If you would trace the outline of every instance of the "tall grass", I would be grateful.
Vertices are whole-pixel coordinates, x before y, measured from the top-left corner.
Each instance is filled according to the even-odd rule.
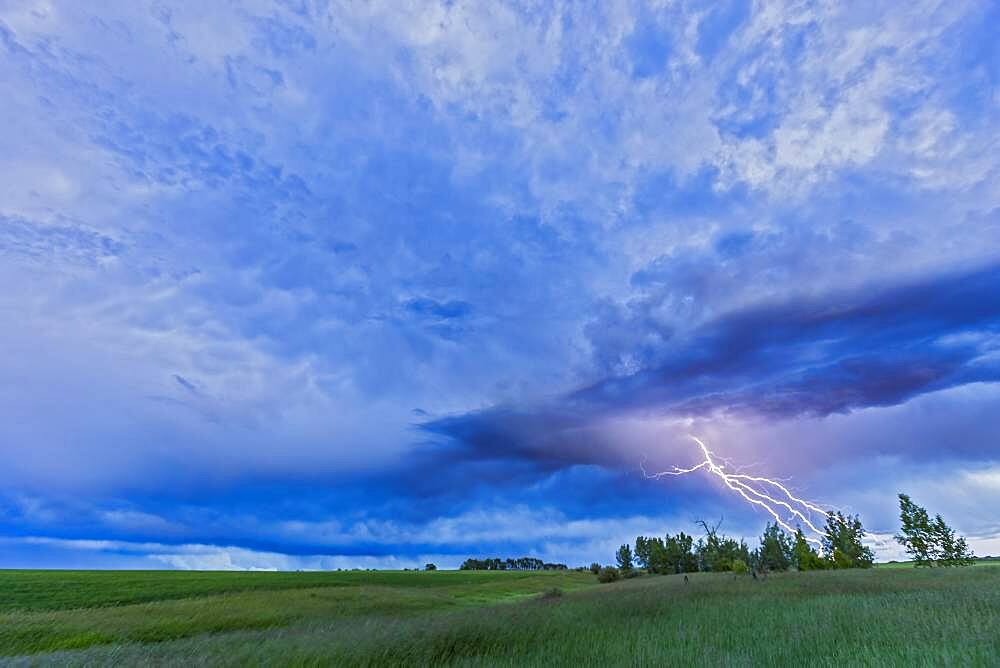
[[[761,582],[729,575],[696,574],[687,585],[679,576],[649,577],[508,605],[450,611],[446,608],[412,615],[378,614],[324,621],[314,620],[277,629],[218,634],[155,644],[134,643],[33,657],[65,665],[95,665],[113,662],[136,665],[185,663],[199,665],[424,665],[489,666],[690,665],[998,665],[1000,651],[1000,568],[909,570],[902,569],[778,574]]]
[[[591,576],[577,573],[356,572],[346,573],[245,573],[99,572],[25,571],[29,583],[42,583],[36,589],[20,581],[18,587],[0,591],[6,612],[0,611],[0,655],[43,652],[125,642],[159,642],[203,634],[250,629],[273,629],[310,622],[379,615],[397,618],[439,610],[474,607],[523,598],[555,586],[571,590],[595,584]],[[114,605],[115,600],[147,600],[159,594],[162,600]]]
[[[507,589],[516,588],[518,582],[524,583],[528,591],[533,590],[531,583],[539,577],[561,577],[569,580],[590,581],[573,572],[542,573],[530,571],[500,572],[474,571],[332,571],[308,572],[148,571],[0,570],[0,612],[15,610],[55,610],[112,606],[234,592],[269,591],[323,587],[345,587],[374,586],[412,588],[468,588],[469,592],[489,590],[491,586]]]

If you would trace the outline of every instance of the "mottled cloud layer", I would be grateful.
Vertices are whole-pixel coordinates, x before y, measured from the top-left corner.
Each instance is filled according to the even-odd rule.
[[[999,532],[989,506],[996,499],[1000,232],[1000,53],[994,33],[1000,10],[987,1],[889,3],[615,2],[606,3],[257,1],[193,4],[163,0],[101,4],[13,0],[0,8],[0,363],[0,528],[11,564],[29,555],[93,564],[126,543],[128,554],[182,555],[157,563],[293,567],[292,557],[402,560],[514,549],[558,559],[597,558],[614,525],[689,529],[693,517],[725,515],[733,533],[755,534],[762,519],[704,480],[648,483],[635,474],[641,460],[666,466],[692,457],[685,435],[696,430],[722,452],[871,518],[875,529],[892,531],[892,495],[902,485],[982,541]],[[463,518],[495,524],[512,508],[525,508],[542,534],[516,530],[465,542],[442,528]],[[365,538],[356,527],[393,527]],[[425,542],[392,539],[392,533],[424,536]],[[941,481],[966,481],[945,495]],[[587,521],[590,532],[559,533]],[[303,526],[308,539],[280,527]]]

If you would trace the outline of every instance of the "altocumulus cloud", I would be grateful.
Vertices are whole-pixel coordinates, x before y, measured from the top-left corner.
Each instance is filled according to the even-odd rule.
[[[762,520],[701,479],[651,484],[635,475],[642,458],[666,466],[691,456],[683,435],[696,430],[725,452],[892,530],[892,494],[900,486],[929,499],[984,546],[998,531],[988,506],[995,497],[1000,243],[997,5],[988,1],[806,4],[610,2],[595,8],[562,3],[451,2],[346,4],[315,2],[42,4],[17,0],[0,8],[0,165],[6,177],[0,185],[0,531],[4,563],[299,568],[457,562],[472,553],[522,551],[557,560],[605,559],[623,534],[688,528],[692,517],[725,514],[732,532],[754,535]]]

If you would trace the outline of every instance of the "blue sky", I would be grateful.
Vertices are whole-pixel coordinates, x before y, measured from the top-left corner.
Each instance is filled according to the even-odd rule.
[[[748,470],[783,479],[808,498],[862,515],[882,558],[894,557],[895,493],[905,491],[966,533],[979,554],[1000,553],[1000,42],[1000,8],[994,2],[326,2],[60,2],[1,0],[0,10],[0,434],[0,566],[279,568],[454,566],[468,556],[529,554],[574,564],[610,560],[615,546],[637,535],[694,529],[694,519],[724,517],[724,532],[757,536],[766,519],[705,476],[647,481],[639,467],[694,464],[691,433]]]

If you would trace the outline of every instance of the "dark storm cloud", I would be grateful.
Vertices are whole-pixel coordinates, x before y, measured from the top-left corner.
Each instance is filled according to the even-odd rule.
[[[645,339],[660,341],[659,363],[626,376],[608,378],[540,406],[502,407],[439,419],[424,424],[422,429],[460,444],[464,456],[499,460],[526,458],[554,468],[577,463],[605,463],[615,458],[598,429],[602,421],[633,415],[652,414],[675,417],[704,417],[724,413],[780,419],[845,413],[858,409],[899,404],[922,394],[965,384],[1000,379],[996,334],[1000,333],[1000,264],[893,287],[870,287],[860,291],[789,300],[740,310],[711,321],[678,340],[669,333],[649,332]],[[614,329],[620,322],[597,322],[600,329]]]

